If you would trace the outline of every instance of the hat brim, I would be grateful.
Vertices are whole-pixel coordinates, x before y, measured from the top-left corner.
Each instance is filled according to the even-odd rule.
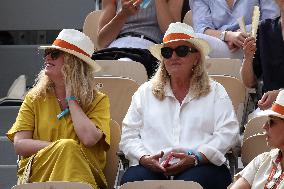
[[[263,111],[258,114],[261,116],[268,116],[266,117],[273,116],[278,117],[284,119],[284,115],[278,113],[273,111],[270,109]]]
[[[172,40],[166,43],[157,44],[150,46],[149,51],[150,49],[151,54],[159,60],[162,61],[163,59],[162,55],[161,54],[161,48],[166,44],[177,41],[185,41],[190,43],[194,46],[205,56],[207,56],[208,55],[210,51],[210,47],[207,41],[206,41],[202,39],[190,38],[192,39],[182,39]]]
[[[101,67],[93,60],[89,57],[81,53],[77,52],[76,51],[64,48],[54,45],[50,45],[48,46],[41,46],[37,48],[40,49],[56,49],[66,52],[75,56],[79,58],[85,62],[92,67],[95,72],[97,72],[101,70]]]

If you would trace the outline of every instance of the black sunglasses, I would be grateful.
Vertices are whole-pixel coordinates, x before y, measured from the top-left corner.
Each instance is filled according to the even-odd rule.
[[[170,47],[165,47],[161,48],[161,55],[166,59],[167,59],[171,58],[174,51],[178,55],[176,56],[183,57],[187,56],[188,53],[194,53],[198,52],[198,50],[194,48],[188,46],[182,45],[183,46],[179,46],[174,49]]]
[[[59,57],[63,52],[59,50],[52,50],[48,49],[50,50],[45,50],[44,54],[44,58],[46,58],[49,54],[51,58],[53,60],[55,60],[59,58]]]

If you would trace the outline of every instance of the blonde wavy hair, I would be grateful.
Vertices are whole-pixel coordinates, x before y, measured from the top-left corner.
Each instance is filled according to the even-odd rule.
[[[211,90],[209,82],[209,77],[205,69],[205,57],[200,49],[198,49],[201,55],[201,57],[197,65],[193,67],[193,74],[190,80],[190,90],[193,97],[198,99],[199,97],[206,96],[210,91]],[[160,100],[163,100],[165,97],[165,90],[164,90],[166,83],[170,80],[170,76],[165,67],[164,61],[161,61],[159,66],[155,74],[151,80],[152,84],[152,92],[154,96]]]
[[[64,58],[64,64],[62,68],[62,71],[64,78],[71,86],[72,95],[76,96],[81,107],[84,109],[90,106],[97,93],[94,78],[94,72],[92,68],[86,63],[82,60],[71,54],[62,51]],[[48,93],[54,93],[54,84],[49,77],[45,73],[44,67],[40,72],[35,80],[35,84],[31,90],[32,96],[33,99],[40,98],[45,98]]]

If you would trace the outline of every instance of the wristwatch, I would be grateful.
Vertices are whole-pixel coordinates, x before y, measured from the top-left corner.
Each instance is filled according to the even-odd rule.
[[[224,31],[222,31],[219,37],[220,40],[225,41],[225,36],[227,32],[226,30]]]

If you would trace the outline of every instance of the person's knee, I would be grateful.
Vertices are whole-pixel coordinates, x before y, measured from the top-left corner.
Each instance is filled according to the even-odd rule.
[[[70,149],[77,148],[79,147],[79,143],[76,141],[72,139],[61,139],[56,142],[58,146],[60,146],[62,148]]]

